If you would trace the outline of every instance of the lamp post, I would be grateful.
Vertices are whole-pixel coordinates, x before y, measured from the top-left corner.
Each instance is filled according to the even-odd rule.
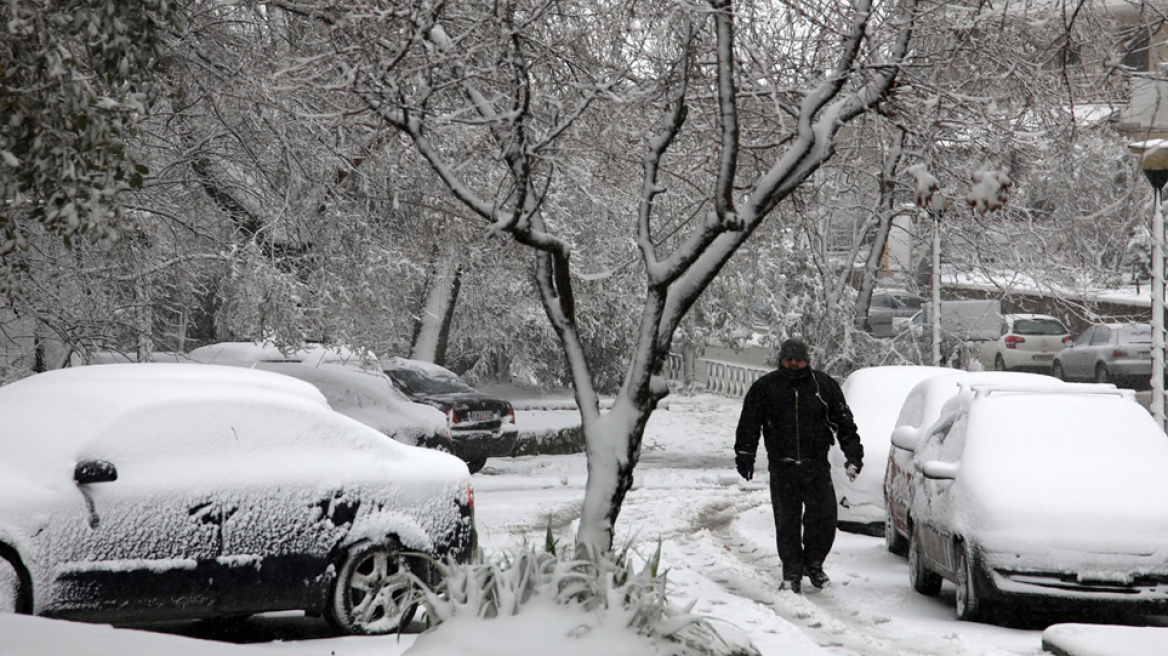
[[[1152,305],[1152,349],[1151,410],[1157,424],[1164,430],[1165,424],[1164,361],[1165,340],[1164,323],[1164,296],[1165,292],[1164,269],[1164,220],[1162,210],[1162,199],[1163,189],[1168,180],[1168,140],[1152,140],[1129,144],[1130,151],[1140,156],[1140,165],[1153,190],[1153,208],[1152,231],[1153,250],[1151,299]]]
[[[932,306],[933,310],[931,319],[932,329],[932,360],[933,366],[941,366],[941,302],[940,298],[941,280],[941,264],[940,253],[941,241],[940,237],[941,223],[941,210],[931,208],[928,212],[933,223],[932,266]]]

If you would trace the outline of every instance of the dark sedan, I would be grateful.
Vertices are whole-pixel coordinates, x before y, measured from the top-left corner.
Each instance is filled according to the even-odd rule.
[[[446,414],[456,453],[466,462],[472,474],[482,469],[488,457],[506,457],[511,455],[517,438],[514,409],[510,402],[481,392],[469,386],[451,371],[435,364],[402,358],[394,358],[382,363],[382,369],[411,400],[438,408]]]

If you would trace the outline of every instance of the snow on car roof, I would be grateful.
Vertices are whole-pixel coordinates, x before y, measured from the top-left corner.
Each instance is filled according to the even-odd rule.
[[[916,385],[906,398],[896,422],[896,426],[909,425],[922,429],[928,428],[939,416],[944,403],[958,393],[960,384],[993,383],[1019,386],[1038,387],[1066,385],[1061,381],[1046,375],[1020,372],[976,372],[957,371],[949,374],[943,374],[927,378]]]
[[[955,370],[941,367],[900,365],[871,367],[857,370],[848,376],[842,387],[849,406],[853,413],[862,440],[870,453],[881,453],[885,451],[903,401],[919,382],[933,376],[950,374]]]
[[[220,342],[195,349],[189,353],[189,357],[198,362],[239,366],[251,366],[260,362],[294,362],[314,365],[327,363],[359,366],[376,362],[375,357],[344,346],[327,346],[316,344],[297,349],[281,348],[270,342]]]
[[[447,426],[446,416],[438,409],[413,402],[397,389],[384,373],[366,371],[346,366],[329,364],[314,365],[299,363],[262,363],[255,365],[258,369],[288,376],[310,383],[324,395],[332,409],[392,436],[400,431],[433,434],[443,432]]]
[[[383,362],[383,367],[403,369],[416,371],[424,373],[436,378],[451,378],[458,379],[457,374],[441,366],[432,363],[398,357],[393,357]]]
[[[313,386],[286,376],[240,368],[187,364],[137,363],[66,368],[35,375],[0,388],[0,415],[5,418],[0,430],[0,447],[12,462],[49,462],[73,459],[82,447],[121,417],[155,408],[223,402],[269,404],[276,403],[299,412],[311,414],[330,411],[323,395]],[[268,416],[259,412],[257,422]]]
[[[1076,393],[1074,384],[1064,391],[1048,393],[993,394],[975,399],[963,398],[969,409],[966,444],[961,460],[961,483],[975,489],[986,519],[1022,517],[1030,530],[1042,527],[1071,536],[1077,532],[1061,524],[1088,522],[1099,530],[1112,519],[1124,522],[1123,514],[1143,513],[1143,508],[1168,508],[1168,482],[1162,474],[1168,466],[1168,440],[1145,408],[1122,395]],[[1161,510],[1159,524],[1147,528],[1163,532],[1168,518]],[[1084,540],[1094,539],[1079,528]]]

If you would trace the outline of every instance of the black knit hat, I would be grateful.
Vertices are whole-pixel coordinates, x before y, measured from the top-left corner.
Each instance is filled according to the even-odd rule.
[[[779,351],[779,361],[789,358],[801,359],[806,361],[810,360],[807,345],[802,340],[795,338],[784,340],[781,345]]]

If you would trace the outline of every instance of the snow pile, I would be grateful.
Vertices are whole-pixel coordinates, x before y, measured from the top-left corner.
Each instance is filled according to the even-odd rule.
[[[1043,631],[1042,641],[1043,649],[1059,654],[1066,654],[1076,656],[1162,656],[1168,648],[1168,627],[1139,627],[1075,624],[1056,624]]]

